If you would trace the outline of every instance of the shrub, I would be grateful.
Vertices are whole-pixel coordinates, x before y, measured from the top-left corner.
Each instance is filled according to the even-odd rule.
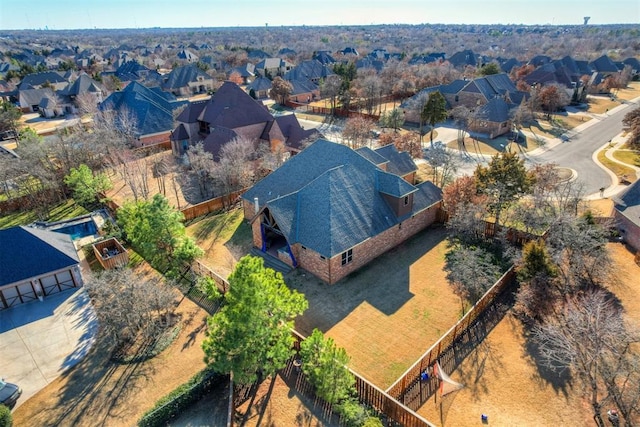
[[[368,416],[366,409],[358,403],[357,399],[351,398],[345,400],[336,406],[336,411],[341,415],[341,424],[347,427],[361,427],[367,422]]]
[[[0,404],[0,427],[10,427],[13,425],[13,421],[11,411],[7,406]]]
[[[147,411],[138,422],[138,426],[143,427],[155,427],[166,426],[168,421],[180,413],[186,408],[203,397],[211,388],[216,382],[225,380],[226,376],[217,373],[209,369],[205,369],[195,375],[187,382],[181,385],[165,396],[157,401],[153,408]]]

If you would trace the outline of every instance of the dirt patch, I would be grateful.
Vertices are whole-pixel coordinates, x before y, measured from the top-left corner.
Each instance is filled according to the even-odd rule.
[[[189,300],[183,299],[175,312],[181,316],[183,324],[181,333],[171,346],[159,355],[144,362],[124,365],[117,364],[109,360],[109,351],[104,344],[97,344],[87,356],[75,367],[61,376],[23,404],[14,413],[14,425],[21,426],[130,426],[159,399],[181,384],[185,382],[204,367],[201,345],[206,327],[206,313]]]
[[[137,176],[144,176],[147,182],[149,198],[156,194],[162,194],[168,199],[169,204],[181,209],[206,200],[200,193],[197,185],[185,171],[179,160],[168,150],[146,156],[131,163],[129,168]],[[113,170],[109,172],[109,177],[114,187],[106,193],[107,197],[113,200],[121,206],[126,201],[134,201],[134,194],[131,188],[117,171]],[[154,175],[154,165],[161,163],[165,164],[165,172],[162,176]],[[140,177],[135,179],[139,181]]]

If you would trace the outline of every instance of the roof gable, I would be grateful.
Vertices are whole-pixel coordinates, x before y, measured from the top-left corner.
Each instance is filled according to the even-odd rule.
[[[259,123],[265,123],[273,120],[273,117],[266,108],[255,100],[237,85],[232,82],[225,82],[215,93],[205,105],[198,119],[210,124],[210,126],[220,126],[232,129]]]

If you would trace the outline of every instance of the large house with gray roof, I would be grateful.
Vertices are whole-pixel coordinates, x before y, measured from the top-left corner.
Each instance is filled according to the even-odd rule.
[[[0,310],[38,299],[69,289],[82,286],[83,282],[79,267],[79,259],[73,243],[69,235],[61,233],[23,226],[18,226],[0,230]]]
[[[116,126],[126,126],[132,123],[136,139],[134,143],[137,147],[143,147],[157,145],[169,147],[170,136],[173,128],[173,111],[187,103],[183,101],[177,101],[174,95],[163,91],[159,88],[148,88],[135,81],[128,84],[123,90],[114,92],[100,105],[100,111],[112,111]]]
[[[251,222],[254,246],[266,254],[276,257],[290,266],[303,268],[331,285],[435,222],[442,203],[442,191],[429,181],[418,184],[413,183],[416,167],[408,153],[398,152],[392,144],[375,150],[367,149],[353,150],[349,147],[322,139],[319,139],[300,153],[286,161],[282,166],[257,183],[242,196],[245,219]]]

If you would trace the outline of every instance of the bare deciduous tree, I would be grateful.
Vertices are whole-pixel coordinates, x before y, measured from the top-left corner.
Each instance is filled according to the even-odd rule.
[[[627,425],[633,425],[633,417],[638,415],[638,404],[639,376],[636,370],[637,357],[631,354],[631,345],[638,342],[638,332],[628,329],[623,320],[621,307],[616,305],[611,295],[600,289],[592,288],[584,293],[569,298],[563,308],[541,325],[534,328],[533,337],[538,346],[545,365],[554,370],[561,371],[568,369],[583,383],[585,393],[588,397],[592,407],[594,419],[599,426],[604,427],[605,423],[601,413],[603,404],[612,401],[623,415]]]
[[[168,285],[158,276],[141,275],[127,268],[108,270],[98,276],[94,276],[88,279],[85,285],[94,305],[100,323],[103,336],[114,344],[122,344],[133,341],[137,338],[148,339],[158,335],[166,326],[176,298],[176,291]]]

